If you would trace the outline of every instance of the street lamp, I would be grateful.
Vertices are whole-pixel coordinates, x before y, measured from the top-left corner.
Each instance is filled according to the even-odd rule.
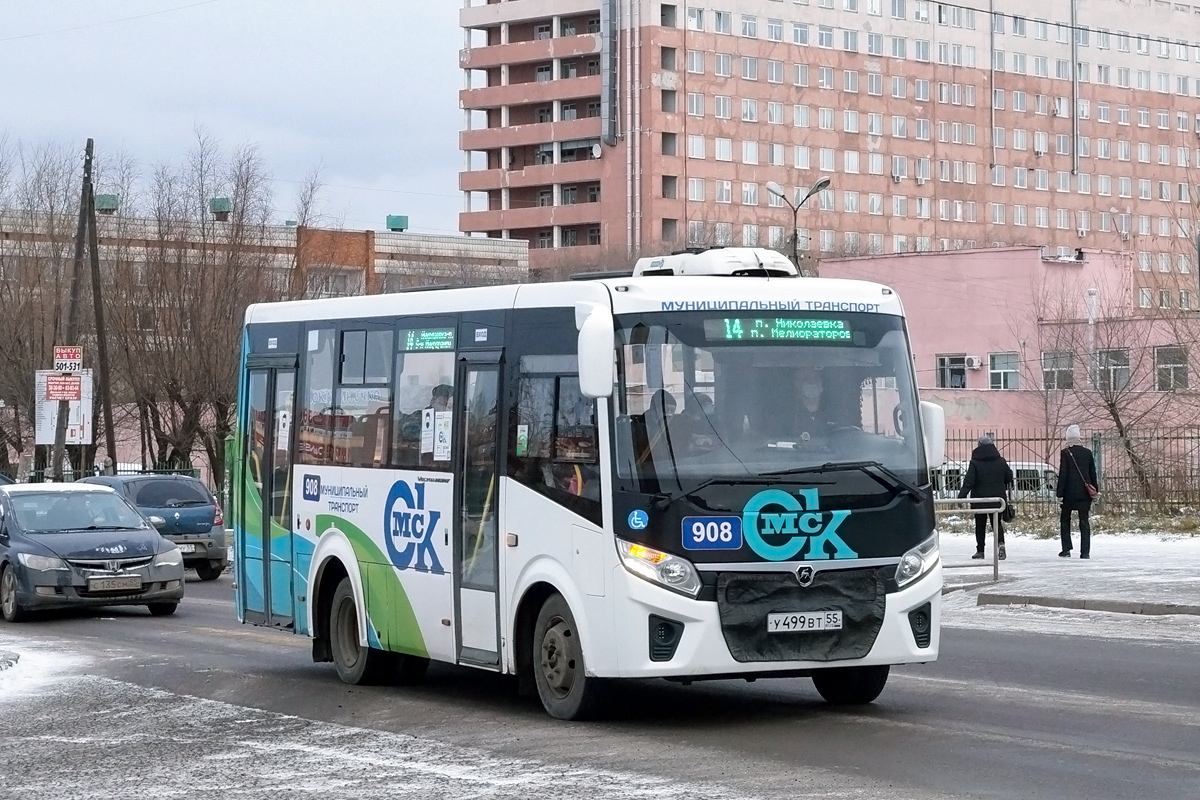
[[[794,203],[789,199],[780,185],[773,181],[767,182],[766,187],[768,192],[782,200],[793,212],[793,261],[800,270],[798,250],[798,212],[810,198],[829,187],[832,181],[828,178],[822,178],[814,184],[798,202]]]

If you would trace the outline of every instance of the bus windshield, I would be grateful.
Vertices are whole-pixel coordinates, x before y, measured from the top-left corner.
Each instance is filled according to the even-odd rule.
[[[910,351],[902,317],[867,313],[790,313],[766,317],[701,312],[627,315],[617,317],[618,369],[615,427],[616,475],[646,492],[672,492],[711,478],[758,479],[833,463],[874,462],[914,485],[926,484],[926,470]]]

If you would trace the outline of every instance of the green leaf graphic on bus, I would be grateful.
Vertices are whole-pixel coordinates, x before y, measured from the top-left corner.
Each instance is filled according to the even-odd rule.
[[[326,532],[333,528],[341,531],[353,546],[363,580],[363,590],[368,622],[379,642],[371,644],[387,650],[427,657],[428,653],[419,625],[407,594],[394,568],[380,549],[370,537],[356,526],[337,516],[319,514],[316,518],[317,529]]]

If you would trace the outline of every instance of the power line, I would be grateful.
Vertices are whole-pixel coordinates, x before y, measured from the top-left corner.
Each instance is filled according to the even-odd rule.
[[[189,4],[136,15],[91,23],[29,34],[0,38],[0,42],[6,42],[34,38],[116,24],[165,14],[218,2],[220,0],[199,0],[201,1]]]
[[[370,187],[328,183],[320,182],[320,187],[337,188],[360,191],[367,191],[396,194],[433,197],[450,198],[459,199],[461,195],[457,194],[433,193],[391,189],[376,187]],[[271,178],[276,182],[295,184],[301,184],[305,181],[277,178]]]

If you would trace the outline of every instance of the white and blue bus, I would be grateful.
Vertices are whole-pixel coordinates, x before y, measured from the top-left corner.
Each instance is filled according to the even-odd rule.
[[[593,713],[610,679],[659,677],[679,681],[811,675],[819,694],[832,703],[871,703],[883,689],[891,665],[938,658],[941,569],[929,474],[945,455],[942,409],[918,400],[902,303],[891,289],[875,283],[798,277],[790,262],[771,250],[728,248],[639,260],[632,273],[558,283],[445,289],[385,295],[253,305],[245,319],[233,509],[239,620],[311,637],[314,661],[332,661],[341,679],[352,684],[419,679],[431,660],[511,674],[557,718],[574,719]]]

